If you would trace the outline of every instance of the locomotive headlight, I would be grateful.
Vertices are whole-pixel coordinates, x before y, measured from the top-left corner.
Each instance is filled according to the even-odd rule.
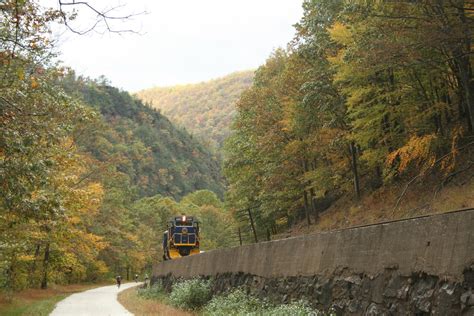
[[[186,217],[184,214],[182,217],[182,222],[186,222]]]

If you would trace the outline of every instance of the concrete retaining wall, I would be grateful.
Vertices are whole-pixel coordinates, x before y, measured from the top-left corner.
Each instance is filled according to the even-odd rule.
[[[152,282],[160,280],[169,292],[177,279],[197,277],[208,279],[213,278],[212,289],[214,294],[224,293],[236,287],[244,288],[251,295],[267,299],[275,303],[286,303],[293,300],[306,299],[312,306],[320,311],[335,310],[338,315],[474,315],[474,210],[469,210],[324,233],[207,252],[202,254],[161,263],[155,266]]]
[[[382,224],[303,236],[227,249],[216,250],[193,256],[160,263],[154,267],[154,276],[162,276],[170,274],[176,277],[211,276],[224,273],[244,273],[268,278],[298,276],[330,275],[336,270],[346,268],[355,273],[362,273],[368,275],[378,275],[388,268],[396,268],[401,275],[410,275],[414,272],[423,272],[429,275],[435,275],[455,281],[462,281],[464,270],[474,263],[474,209]]]

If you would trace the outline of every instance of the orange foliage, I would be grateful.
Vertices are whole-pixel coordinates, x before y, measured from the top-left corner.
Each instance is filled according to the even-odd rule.
[[[398,171],[402,172],[407,169],[410,163],[414,162],[423,167],[422,172],[427,170],[435,164],[436,158],[435,154],[431,151],[432,143],[437,137],[436,135],[432,134],[420,136],[412,136],[406,144],[402,147],[394,151],[389,154],[386,161],[387,165],[393,165],[396,160],[399,159]]]

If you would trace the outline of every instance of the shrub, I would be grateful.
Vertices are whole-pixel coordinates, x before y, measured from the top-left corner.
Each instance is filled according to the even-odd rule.
[[[265,302],[263,302],[256,298],[252,297],[248,295],[241,289],[236,289],[228,294],[214,297],[206,306],[204,310],[204,315],[243,315],[262,314],[264,310],[268,307]]]
[[[152,287],[144,288],[139,288],[138,291],[138,296],[147,299],[161,299],[165,296],[165,292],[163,287],[161,281],[158,281],[151,286]]]
[[[169,302],[176,307],[190,310],[199,308],[205,305],[211,298],[211,294],[210,281],[199,279],[193,279],[176,283],[178,284],[173,285],[171,294],[169,298]]]
[[[311,315],[315,316],[320,315],[320,313],[312,309],[307,302],[303,301],[294,302],[289,304],[275,306],[268,303],[267,301],[258,299],[248,295],[241,289],[236,289],[228,294],[214,297],[206,306],[204,310],[204,315],[212,316],[225,315],[238,316],[243,315],[247,316],[258,315],[285,316],[290,315],[303,316]]]

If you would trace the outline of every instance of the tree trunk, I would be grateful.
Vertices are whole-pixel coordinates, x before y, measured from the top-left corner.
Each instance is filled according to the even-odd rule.
[[[255,243],[258,243],[258,240],[256,231],[255,227],[254,222],[250,208],[249,207],[248,212],[249,218],[251,226],[251,228],[253,232]]]
[[[360,187],[358,170],[357,161],[357,150],[354,142],[350,142],[350,149],[352,161],[352,170],[353,174],[354,188],[357,199],[360,199]]]
[[[15,274],[16,262],[17,262],[15,253],[13,253],[10,261],[11,261],[9,266],[7,270],[6,271],[6,280],[5,288],[10,291],[14,290],[15,286]]]
[[[31,265],[29,272],[29,282],[31,286],[33,286],[35,282],[35,276],[37,260],[40,254],[40,244],[37,244],[35,248],[34,259]]]
[[[460,86],[465,104],[465,109],[467,113],[467,118],[468,128],[471,133],[474,131],[474,97],[473,92],[474,88],[474,84],[471,79],[472,77],[472,71],[470,63],[471,49],[471,35],[469,26],[463,5],[458,8],[458,14],[463,26],[464,39],[462,47],[454,51],[456,63],[458,67],[458,72],[460,81]]]
[[[278,233],[277,230],[276,226],[274,225],[272,225],[272,229],[273,235],[276,235]]]
[[[305,189],[303,192],[304,199],[304,203],[305,215],[307,222],[308,226],[312,225],[311,224],[309,208],[308,198],[307,196],[307,192]]]
[[[49,241],[46,245],[45,250],[43,264],[43,277],[41,283],[41,289],[47,289],[48,281],[48,274],[49,262],[50,248],[50,244]]]
[[[315,218],[315,222],[317,222],[319,218],[319,213],[316,207],[316,203],[315,200],[316,198],[313,187],[312,189],[311,187],[310,191],[311,203],[312,213],[314,214]]]
[[[311,224],[310,213],[311,213],[309,209],[311,204],[311,209],[313,214],[315,211],[312,199],[313,199],[313,194],[314,190],[312,188],[310,191],[310,201],[308,201],[307,192],[308,191],[304,190],[304,199],[305,213],[308,225],[309,227]],[[305,173],[309,171],[307,159],[303,159],[302,163],[304,172]],[[308,181],[305,185],[306,186],[310,186],[312,182]]]

